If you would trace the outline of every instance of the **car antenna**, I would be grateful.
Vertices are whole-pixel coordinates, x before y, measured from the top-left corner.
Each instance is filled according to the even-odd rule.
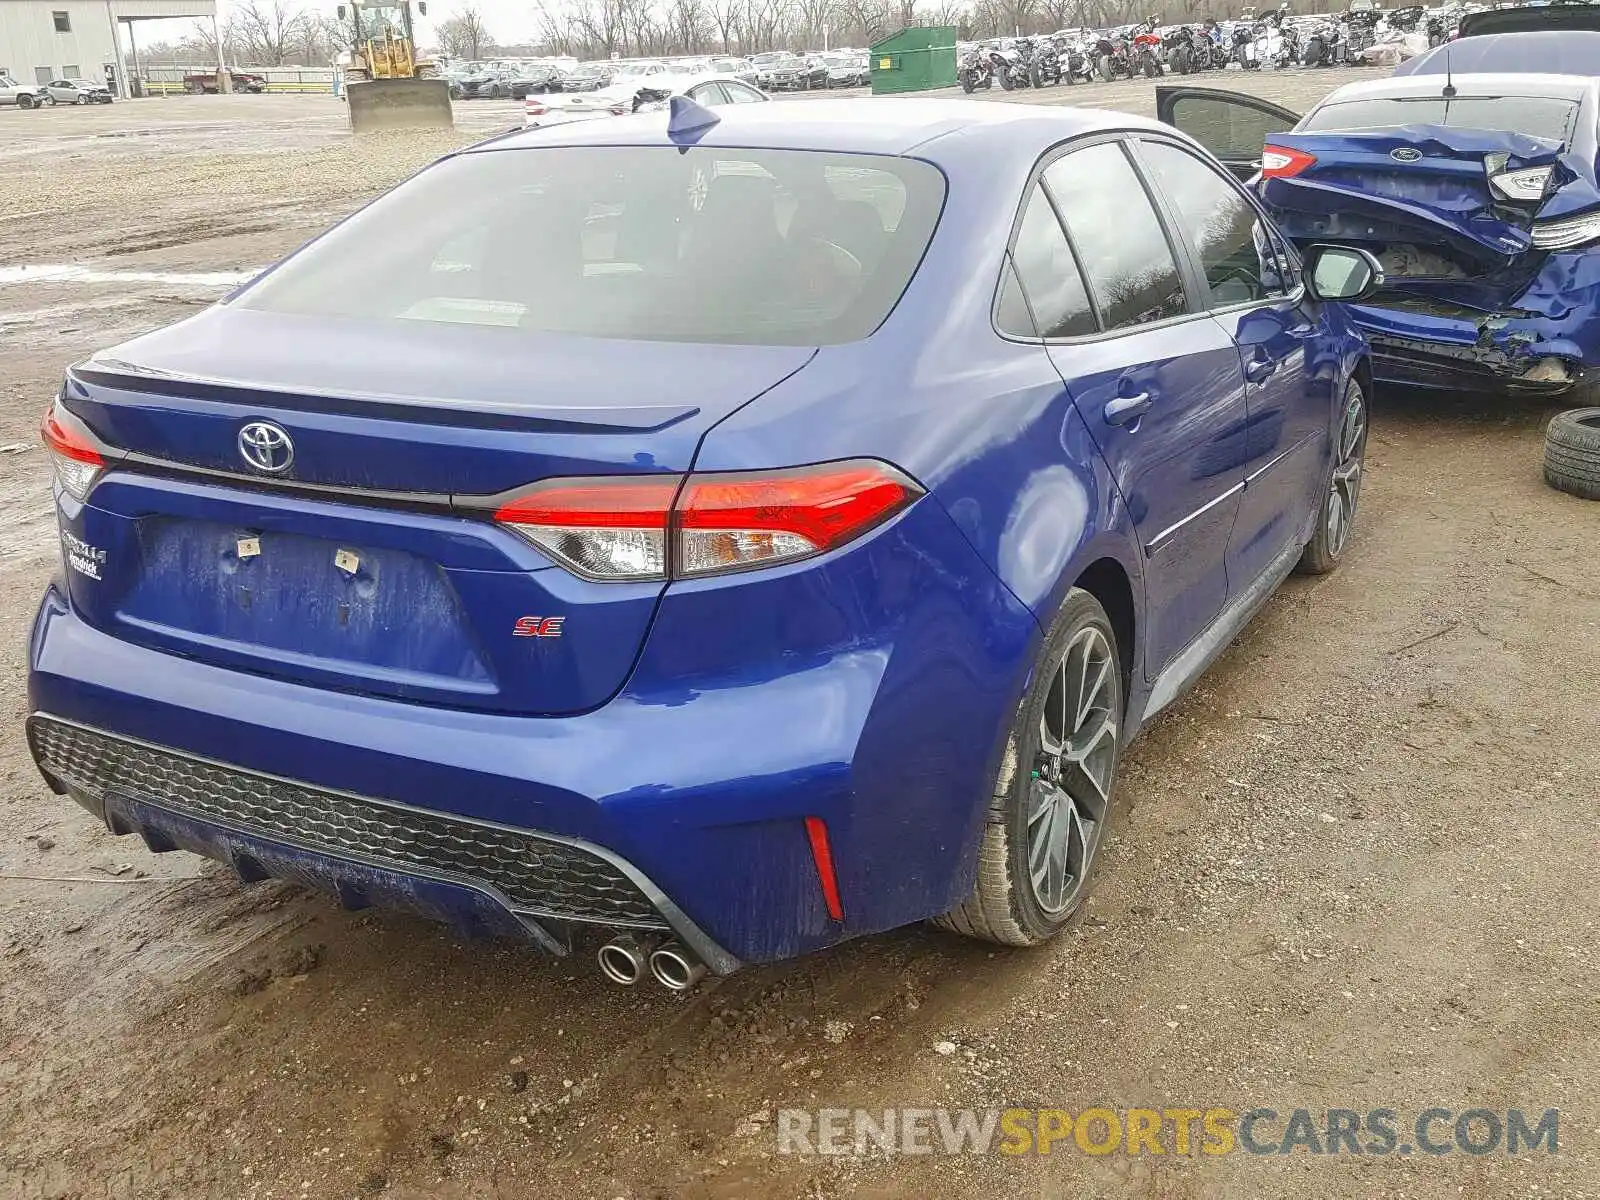
[[[1443,98],[1448,101],[1454,99],[1458,93],[1453,81],[1453,73],[1451,61],[1451,47],[1447,42],[1445,49],[1446,82],[1442,94]]]
[[[684,149],[696,143],[703,135],[721,120],[716,113],[685,95],[672,95],[669,104],[669,118],[667,128],[669,139]]]

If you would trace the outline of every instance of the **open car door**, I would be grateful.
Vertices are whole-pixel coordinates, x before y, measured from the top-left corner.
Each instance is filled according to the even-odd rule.
[[[1159,119],[1194,138],[1242,181],[1250,181],[1259,170],[1263,147],[1271,136],[1291,129],[1299,122],[1299,115],[1253,96],[1224,90],[1198,87],[1175,86],[1156,88],[1157,115]]]

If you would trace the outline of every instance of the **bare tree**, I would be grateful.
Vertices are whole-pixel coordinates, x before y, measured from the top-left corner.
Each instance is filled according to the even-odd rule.
[[[225,38],[234,41],[247,64],[273,67],[283,65],[292,48],[299,44],[303,30],[309,18],[305,10],[293,6],[285,0],[244,0],[231,6]]]
[[[743,0],[709,0],[709,18],[720,40],[724,54],[732,54],[735,41],[742,41],[741,32],[742,26]]]
[[[692,54],[702,52],[710,38],[711,15],[706,0],[671,0],[667,13],[666,26],[668,34],[669,48],[676,48],[679,52]]]
[[[495,52],[495,40],[488,30],[481,10],[472,2],[461,6],[454,15],[438,23],[434,29],[441,51],[453,57],[475,60]]]
[[[573,32],[574,43],[589,57],[607,57],[626,48],[626,24],[622,0],[578,0],[568,8],[568,20]]]

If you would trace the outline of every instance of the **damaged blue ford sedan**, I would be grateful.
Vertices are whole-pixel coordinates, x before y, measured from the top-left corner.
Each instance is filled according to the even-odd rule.
[[[1568,398],[1577,405],[1600,404],[1600,185],[1600,80],[1593,76],[1512,73],[1424,74],[1346,85],[1302,117],[1252,97],[1202,89],[1163,89],[1158,101],[1162,117],[1207,145],[1241,177],[1249,177],[1287,235],[1301,246],[1333,241],[1369,250],[1384,265],[1385,287],[1352,314],[1371,342],[1377,380],[1436,388]]]

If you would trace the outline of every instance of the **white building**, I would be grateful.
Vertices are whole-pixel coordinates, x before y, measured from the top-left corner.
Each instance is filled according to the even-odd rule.
[[[118,95],[127,96],[127,78],[137,56],[138,22],[158,19],[191,18],[216,19],[216,0],[0,0],[0,70],[23,82],[47,82],[52,79],[113,77]]]

